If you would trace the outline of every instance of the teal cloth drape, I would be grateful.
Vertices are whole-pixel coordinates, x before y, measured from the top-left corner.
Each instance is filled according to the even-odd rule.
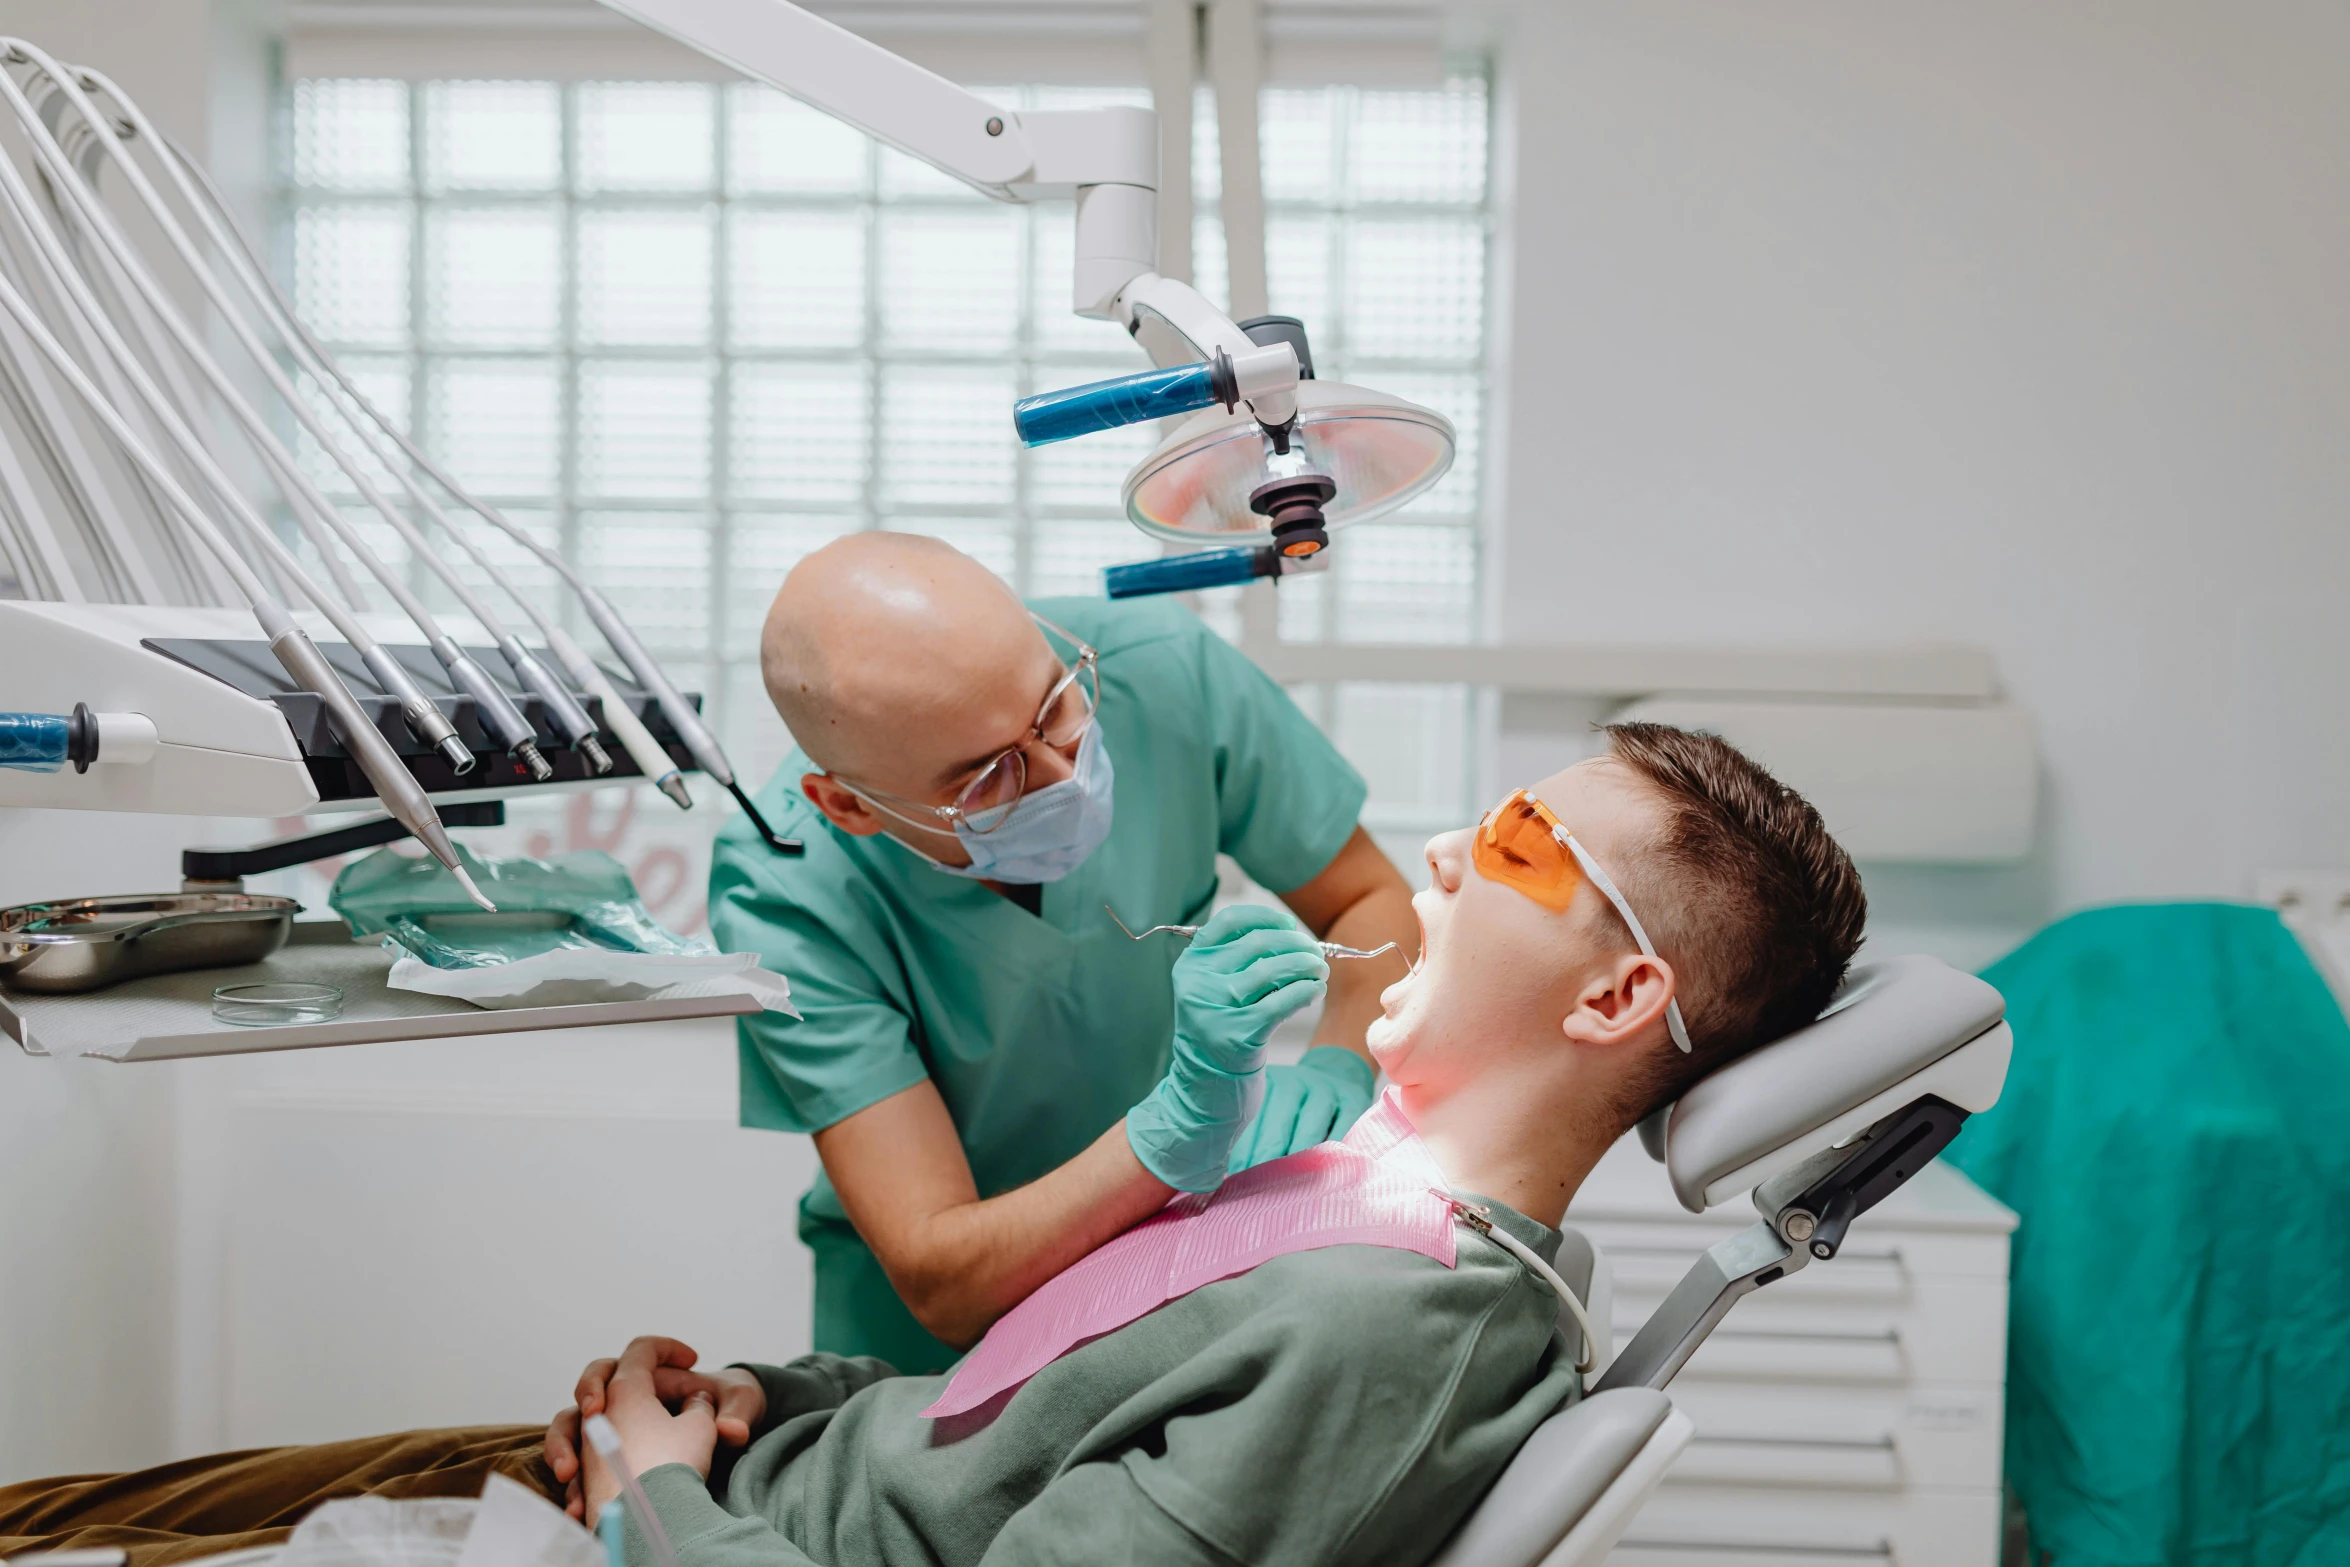
[[[2078,914],[2050,927],[1984,973],[2005,995],[2017,1049],[2001,1102],[1969,1123],[1948,1157],[2022,1217],[2013,1252],[2006,1475],[2025,1505],[2035,1546],[2061,1567],[2325,1567],[2350,1563],[2350,1024],[2292,933],[2267,909],[2198,904],[2115,907]]]

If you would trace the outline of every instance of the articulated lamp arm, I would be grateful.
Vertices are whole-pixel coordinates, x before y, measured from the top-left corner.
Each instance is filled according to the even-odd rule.
[[[1000,201],[1018,202],[1073,195],[1076,209],[1072,307],[1080,316],[1112,320],[1127,330],[1162,370],[1197,369],[1180,375],[1147,373],[1026,400],[1015,419],[1030,445],[1222,404],[1229,415],[1246,406],[1252,441],[1261,431],[1267,467],[1257,495],[1225,499],[1226,531],[1250,532],[1244,502],[1267,519],[1284,559],[1304,559],[1326,543],[1320,506],[1339,490],[1336,481],[1312,472],[1293,444],[1303,364],[1288,340],[1259,343],[1190,285],[1157,274],[1158,124],[1153,110],[1124,107],[1019,112],[1000,108],[948,80],[786,0],[602,0],[608,7],[851,125]],[[1261,576],[1273,571],[1250,556],[1241,565]],[[1277,488],[1280,507],[1255,502]],[[1423,489],[1442,464],[1412,482]],[[1030,405],[1056,404],[1052,417]]]
[[[1078,211],[1074,306],[1079,315],[1133,322],[1116,307],[1127,285],[1155,272],[1159,172],[1157,116],[1148,109],[1121,107],[1021,112],[1003,109],[909,60],[785,0],[604,0],[614,10],[857,128],[1000,201],[1075,196]],[[1245,348],[1246,337],[1233,328],[1229,335]]]
[[[603,0],[607,6],[881,140],[998,200],[1017,202],[1073,195],[1077,209],[1072,308],[1081,316],[1117,321],[1164,367],[1250,353],[1258,347],[1231,319],[1188,285],[1155,273],[1159,171],[1157,114],[1124,106],[1022,112],[1002,109],[953,82],[786,0]],[[1277,390],[1248,399],[1265,424],[1280,425],[1294,412],[1294,399]]]

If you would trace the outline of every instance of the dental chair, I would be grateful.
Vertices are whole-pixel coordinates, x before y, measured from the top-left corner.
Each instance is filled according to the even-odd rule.
[[[1693,1424],[1662,1391],[1739,1298],[1839,1252],[1851,1223],[1908,1180],[1948,1144],[1969,1114],[1989,1108],[2000,1094],[2012,1045],[2001,996],[1989,984],[1927,957],[1904,957],[1858,967],[1818,1021],[1715,1072],[1642,1124],[1637,1133],[1688,1211],[1701,1212],[1750,1191],[1762,1219],[1707,1250],[1619,1354],[1594,1346],[1602,1370],[1589,1394],[1540,1424],[1435,1561],[1434,1567],[1597,1567],[1692,1437]],[[1608,1269],[1586,1239],[1570,1227],[1564,1232],[1557,1269],[1587,1302],[1594,1325],[1607,1324]],[[206,1558],[205,1567],[268,1567],[279,1547]]]
[[[1678,1201],[1695,1214],[1750,1191],[1761,1220],[1708,1249],[1618,1355],[1594,1346],[1604,1367],[1590,1393],[1539,1426],[1434,1562],[1440,1567],[1597,1567],[1693,1435],[1694,1426],[1662,1391],[1739,1298],[1838,1252],[1852,1222],[1913,1176],[1952,1140],[1969,1114],[1987,1109],[2000,1094],[2012,1045],[2001,996],[1990,985],[1928,957],[1906,957],[1858,966],[1820,1019],[1704,1078],[1637,1129],[1647,1153],[1663,1164]],[[1562,1274],[1599,1309],[1606,1280],[1604,1262],[1570,1229],[1560,1259]]]

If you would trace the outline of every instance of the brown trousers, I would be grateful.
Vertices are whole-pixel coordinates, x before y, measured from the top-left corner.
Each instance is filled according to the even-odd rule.
[[[395,1498],[478,1496],[491,1473],[503,1474],[562,1505],[563,1491],[543,1458],[544,1427],[504,1426],[419,1431],[312,1446],[270,1448],[191,1459],[132,1473],[51,1478],[0,1487],[0,1559],[31,1551],[121,1546],[133,1567],[154,1567],[233,1550],[282,1543],[301,1519],[324,1501],[367,1495]]]

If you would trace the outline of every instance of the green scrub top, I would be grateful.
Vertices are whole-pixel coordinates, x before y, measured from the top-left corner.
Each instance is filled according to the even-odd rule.
[[[757,798],[773,828],[807,843],[804,858],[777,857],[738,815],[718,837],[708,899],[713,932],[724,951],[750,952],[789,981],[800,1020],[766,1012],[738,1021],[742,1125],[811,1134],[926,1079],[935,1083],[956,1126],[982,1198],[1013,1189],[1073,1159],[1152,1088],[1169,1064],[1173,1015],[1169,972],[1183,945],[1176,937],[1130,942],[1103,911],[1107,903],[1133,928],[1203,920],[1215,893],[1219,850],[1265,887],[1286,893],[1320,874],[1352,836],[1366,793],[1361,778],[1277,685],[1188,611],[1173,603],[1044,599],[1033,607],[1099,650],[1101,736],[1116,773],[1111,835],[1069,876],[1044,886],[1037,916],[975,881],[942,873],[887,836],[856,837],[837,830],[802,795],[799,779],[815,765],[795,750]],[[849,1223],[823,1175],[801,1201],[799,1233],[815,1255],[814,1348],[843,1355],[875,1355],[908,1375],[942,1371],[960,1355],[917,1324]]]

